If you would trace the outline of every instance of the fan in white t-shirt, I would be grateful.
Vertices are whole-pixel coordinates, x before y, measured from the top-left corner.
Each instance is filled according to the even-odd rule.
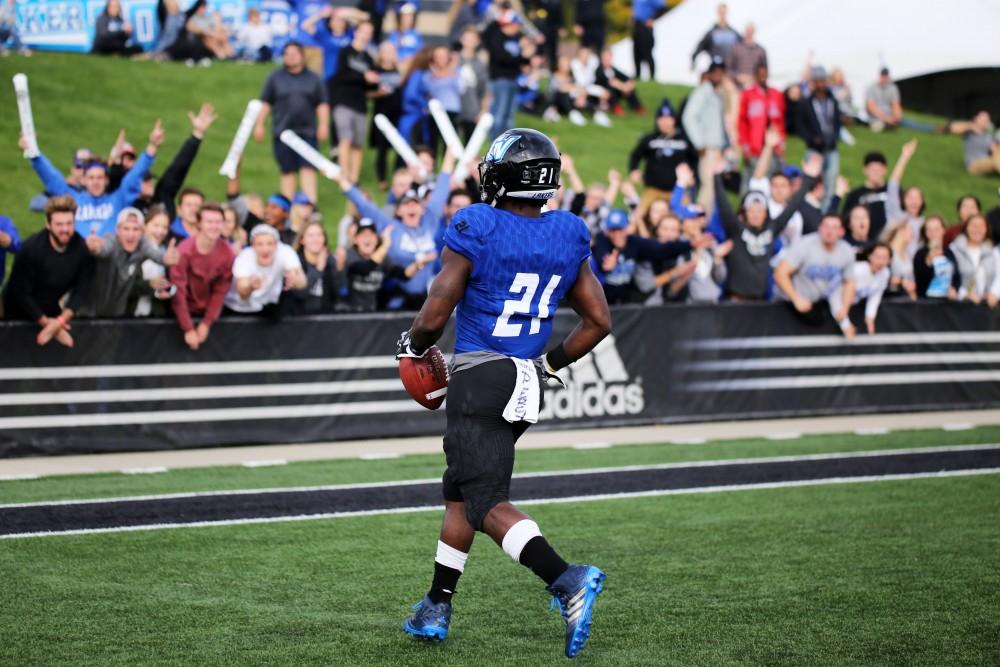
[[[865,300],[865,323],[868,334],[874,335],[877,314],[884,293],[888,287],[891,275],[891,265],[893,254],[889,245],[883,242],[876,242],[864,249],[852,268],[855,286],[852,302],[848,307]],[[843,290],[839,288],[829,295],[828,301],[831,313],[836,318],[841,314],[849,311],[844,309]],[[837,321],[847,338],[854,338],[856,329],[848,315]]]
[[[270,225],[260,223],[251,230],[250,245],[242,250],[235,258],[233,266],[233,283],[224,300],[226,308],[239,313],[261,313],[269,304],[277,304],[284,290],[305,289],[307,282],[298,255],[289,245],[280,242],[278,231]]]

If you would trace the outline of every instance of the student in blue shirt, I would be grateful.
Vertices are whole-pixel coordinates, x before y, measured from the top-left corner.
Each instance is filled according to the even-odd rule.
[[[419,53],[414,57],[408,66],[401,65],[402,70],[406,72],[401,87],[401,113],[397,124],[397,128],[401,135],[412,144],[427,144],[430,140],[430,128],[431,122],[428,107],[429,95],[427,87],[427,81],[424,75],[429,66],[431,54],[430,49]]]
[[[305,61],[306,68],[319,75],[323,75],[325,62],[323,51],[312,34],[305,29],[306,23],[317,16],[321,16],[329,7],[329,0],[288,0],[293,9],[296,17],[296,29],[291,39],[301,45]]]
[[[394,219],[386,216],[378,206],[364,197],[359,190],[346,179],[341,177],[340,184],[347,197],[357,208],[361,216],[373,220],[380,234],[389,229],[391,238],[389,257],[392,263],[404,267],[417,262],[422,266],[408,281],[394,285],[395,293],[388,303],[390,309],[419,309],[426,297],[430,282],[434,275],[435,260],[437,255],[435,240],[450,191],[451,173],[456,159],[447,151],[433,190],[425,204],[419,194],[412,190],[403,195],[396,206],[396,215]]]
[[[13,221],[9,217],[0,215],[0,284],[4,282],[7,253],[16,254],[21,250],[22,241],[18,231]]]
[[[402,5],[398,10],[398,29],[386,38],[396,47],[399,59],[405,70],[411,59],[424,47],[423,36],[414,28],[415,22],[416,6],[411,1]]]
[[[46,191],[52,196],[68,195],[74,198],[78,206],[75,218],[75,229],[84,239],[92,234],[103,236],[114,232],[117,215],[124,207],[129,206],[139,196],[143,178],[155,162],[155,154],[165,138],[161,123],[158,119],[149,137],[149,144],[134,166],[123,177],[120,187],[112,192],[107,192],[108,182],[107,164],[99,161],[91,161],[84,168],[84,189],[80,191],[72,189],[66,182],[64,177],[42,153],[30,160]],[[19,144],[24,149],[26,145],[23,136]]]

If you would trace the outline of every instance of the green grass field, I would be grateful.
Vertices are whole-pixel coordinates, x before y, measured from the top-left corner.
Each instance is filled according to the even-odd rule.
[[[188,68],[182,64],[142,62],[68,54],[40,53],[29,59],[13,56],[0,60],[0,173],[4,174],[4,187],[0,189],[0,214],[10,215],[27,234],[42,227],[42,217],[27,210],[28,199],[41,190],[37,178],[17,147],[19,127],[11,77],[19,71],[28,74],[39,146],[60,169],[69,170],[73,150],[82,145],[106,155],[120,127],[127,130],[130,141],[141,150],[156,119],[161,117],[168,135],[154,171],[161,171],[187,135],[190,127],[186,114],[205,100],[215,104],[220,118],[208,134],[188,180],[214,197],[223,197],[225,182],[217,173],[248,100],[258,95],[270,66],[217,63],[208,68]],[[969,177],[963,169],[961,143],[957,137],[920,135],[920,149],[909,167],[906,180],[925,189],[929,211],[942,212],[951,221],[957,197],[968,192],[978,196],[988,208],[995,202],[1000,179]],[[548,132],[556,138],[561,149],[575,157],[584,181],[604,179],[610,167],[626,172],[628,154],[640,135],[652,129],[652,118],[632,115],[614,119],[614,128],[577,128],[565,121],[550,124],[535,117],[521,115],[517,122]],[[882,149],[893,163],[903,143],[913,135],[907,131],[878,134],[857,128],[857,146],[842,146],[842,170],[854,185],[862,182],[861,161],[865,151]],[[268,193],[277,188],[277,174],[269,144],[250,144],[244,158],[244,190]],[[321,185],[320,208],[331,233],[343,209],[343,198],[335,184]],[[640,87],[641,98],[651,109],[665,94],[678,104],[687,89],[648,83]],[[374,160],[366,159],[361,185],[374,190]],[[802,143],[796,139],[790,143],[790,158],[801,159]]]
[[[958,477],[699,494],[529,507],[555,546],[570,559],[594,561],[608,571],[606,591],[598,603],[592,638],[579,662],[602,665],[991,665],[1000,659],[1000,475]],[[561,625],[538,581],[480,535],[458,590],[450,637],[443,646],[416,643],[402,633],[400,623],[429,582],[439,516],[436,511],[409,514],[239,526],[0,540],[0,571],[4,572],[0,609],[0,665],[92,665],[538,665],[563,663]],[[0,483],[0,503],[71,497],[107,497],[162,492],[423,478],[439,475],[442,457],[422,455],[383,461],[333,461],[264,469],[216,468],[146,476],[98,475]],[[951,433],[936,430],[899,432],[884,436],[833,435],[785,441],[734,441],[692,445],[641,445],[599,450],[535,450],[519,452],[520,471],[998,442],[999,427]]]

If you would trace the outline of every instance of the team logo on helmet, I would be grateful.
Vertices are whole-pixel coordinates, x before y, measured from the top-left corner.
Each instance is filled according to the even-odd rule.
[[[521,139],[521,135],[514,135],[504,134],[497,138],[492,144],[485,158],[486,161],[498,161],[502,159],[507,152],[517,141]]]

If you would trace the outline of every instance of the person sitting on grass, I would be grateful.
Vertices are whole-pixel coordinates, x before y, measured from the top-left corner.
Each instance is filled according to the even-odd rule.
[[[577,105],[585,104],[588,108],[593,109],[593,121],[599,126],[609,128],[611,124],[607,113],[610,108],[611,94],[609,90],[596,84],[596,75],[599,65],[599,61],[588,47],[581,47],[570,63],[574,83],[578,91]]]
[[[556,122],[560,120],[562,115],[566,115],[571,123],[577,126],[586,126],[587,122],[581,111],[586,108],[586,95],[584,90],[575,83],[571,66],[571,59],[564,55],[558,57],[549,82],[549,106],[543,114],[543,119],[550,122]]]
[[[963,141],[964,161],[967,172],[972,175],[990,175],[1000,173],[1000,139],[994,129],[989,112],[981,109],[970,121],[952,121],[945,127],[949,133],[961,136]]]
[[[897,85],[892,81],[887,67],[882,67],[877,81],[866,90],[865,97],[865,110],[868,116],[870,128],[874,132],[879,132],[885,129],[905,128],[929,133],[935,130],[933,125],[904,116],[899,89]]]
[[[600,51],[599,63],[594,73],[594,84],[608,91],[612,113],[620,116],[624,115],[623,100],[631,110],[643,116],[646,112],[638,97],[636,90],[635,81],[613,66],[613,55],[610,47],[606,47]]]
[[[3,0],[0,4],[0,56],[7,56],[10,49],[14,49],[20,55],[24,57],[31,57],[32,51],[21,42],[20,33],[17,23],[16,0]]]
[[[92,50],[94,54],[131,56],[142,53],[142,47],[133,41],[133,28],[130,22],[123,16],[120,0],[108,0],[104,9],[97,18],[94,28],[95,32]]]

